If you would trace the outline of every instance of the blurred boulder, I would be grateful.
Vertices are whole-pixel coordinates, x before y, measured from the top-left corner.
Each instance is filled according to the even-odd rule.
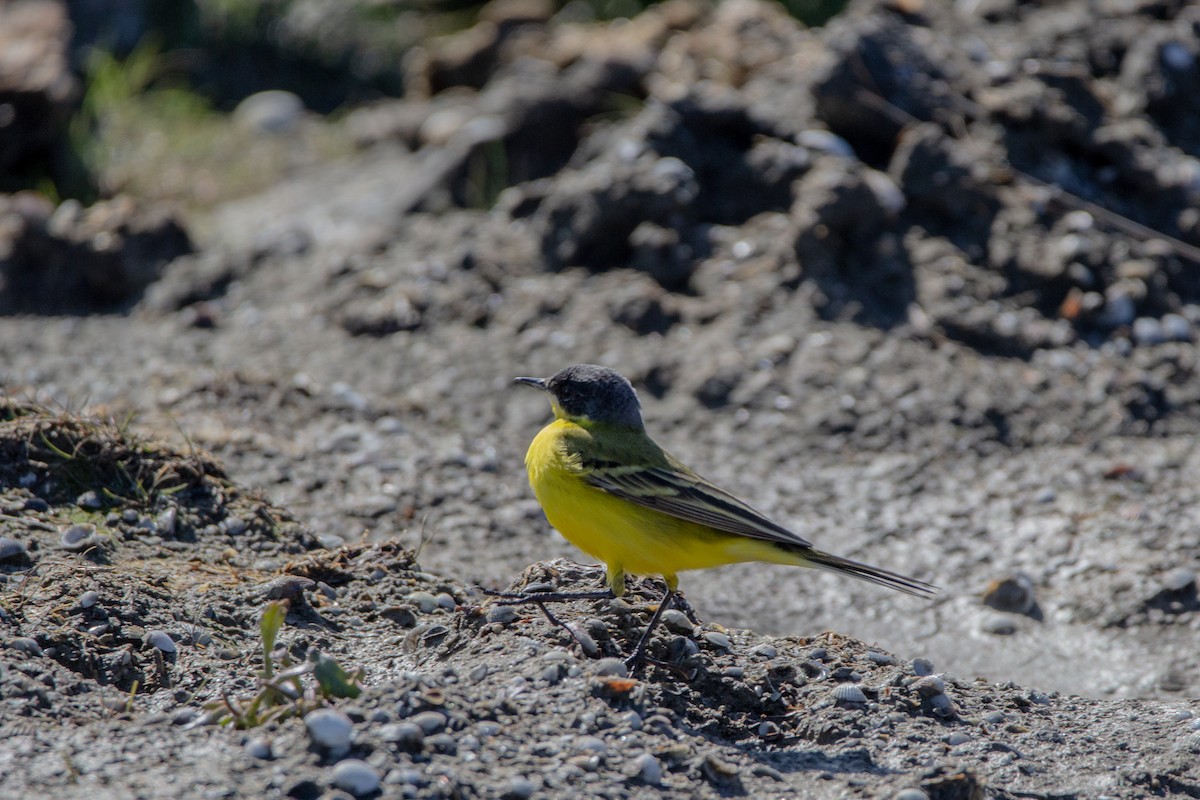
[[[59,141],[79,90],[78,82],[68,69],[67,49],[71,31],[64,3],[47,0],[11,0],[0,4],[0,189],[7,174],[21,171],[22,164],[30,159],[47,158]]]
[[[0,198],[0,313],[61,313],[111,309],[136,300],[169,261],[192,250],[191,240],[176,216],[160,207],[144,207],[128,197],[117,197],[86,208],[71,199],[52,209],[51,203],[29,192]]]

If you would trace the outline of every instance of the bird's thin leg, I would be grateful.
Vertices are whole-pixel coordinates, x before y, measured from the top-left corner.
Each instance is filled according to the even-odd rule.
[[[527,603],[564,602],[575,600],[593,600],[614,599],[615,596],[611,590],[607,590],[588,592],[503,592],[480,587],[482,592],[489,597],[497,598],[501,605],[517,605]]]
[[[653,632],[665,611],[670,605],[676,591],[672,586],[668,584],[667,590],[651,618],[647,628],[633,651],[624,661],[631,674],[639,664],[651,660],[646,657],[646,651],[650,643]]]

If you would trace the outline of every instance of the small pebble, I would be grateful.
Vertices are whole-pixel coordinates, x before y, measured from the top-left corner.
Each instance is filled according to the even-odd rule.
[[[997,635],[1010,635],[1015,634],[1018,628],[1016,620],[1012,615],[1008,614],[997,613],[986,616],[981,623],[981,630],[986,633]]]
[[[1192,323],[1186,318],[1178,314],[1170,313],[1163,316],[1161,321],[1164,334],[1167,339],[1174,341],[1191,341],[1193,337],[1193,330]]]
[[[385,740],[396,744],[401,747],[412,750],[420,749],[423,745],[426,734],[419,725],[407,721],[384,725],[380,730],[380,736]]]
[[[866,654],[866,658],[872,662],[879,665],[894,665],[897,663],[897,659],[893,656],[886,653],[875,651],[871,651]]]
[[[336,600],[338,596],[337,590],[323,581],[316,581],[316,588],[322,595],[331,600]]]
[[[381,777],[376,769],[360,759],[345,759],[334,766],[332,772],[332,784],[358,797],[375,792],[380,787]]]
[[[87,524],[75,524],[65,528],[61,533],[61,545],[68,550],[82,550],[92,545],[96,538],[95,527]]]
[[[957,746],[971,741],[971,737],[967,734],[963,732],[952,732],[946,739],[946,743],[951,746]]]
[[[600,676],[628,677],[628,669],[622,660],[615,658],[606,658],[596,661],[593,670],[593,674]]]
[[[715,647],[728,651],[732,651],[733,645],[730,637],[722,633],[713,631],[703,633],[702,638],[707,642]]]
[[[669,609],[662,614],[661,621],[664,626],[673,633],[687,635],[691,635],[694,630],[694,626],[684,613],[676,609]]]
[[[145,635],[145,641],[164,653],[173,654],[177,652],[177,647],[173,639],[165,632],[161,630],[150,630]]]
[[[164,536],[172,536],[176,533],[178,517],[178,509],[174,507],[169,507],[158,514],[155,521],[158,529]]]
[[[103,504],[97,492],[90,490],[81,494],[76,500],[76,505],[81,508],[89,510],[97,510],[102,508]]]
[[[661,783],[663,771],[661,763],[657,757],[650,753],[643,753],[632,761],[632,773],[633,777],[648,785],[656,786]]]
[[[416,605],[422,613],[430,613],[439,607],[437,599],[433,594],[425,591],[417,591],[406,595],[405,600],[412,604]]]
[[[736,679],[740,679],[744,677],[744,668],[740,666],[732,666],[722,670],[722,676]]]
[[[8,642],[9,647],[33,656],[39,656],[43,655],[42,647],[32,638],[28,637],[15,637]]]
[[[930,800],[929,795],[925,792],[916,788],[906,788],[893,795],[893,800]]]
[[[1174,721],[1185,721],[1192,718],[1195,715],[1189,709],[1179,709],[1174,714]]]
[[[948,717],[954,714],[954,707],[953,702],[949,696],[945,694],[938,694],[928,699],[934,712],[940,716]]]
[[[567,625],[573,637],[580,647],[584,654],[590,657],[597,656],[601,652],[599,646],[591,634],[581,625],[577,622],[572,622]]]
[[[927,676],[932,674],[934,670],[932,662],[928,659],[920,657],[912,660],[912,668],[915,675],[920,676]]]
[[[488,611],[486,615],[487,622],[505,625],[512,623],[519,618],[519,614],[515,608],[511,606],[492,606]]]
[[[997,710],[989,713],[984,717],[984,721],[993,724],[998,724],[1003,722],[1007,719],[1007,715],[1001,711]]]
[[[1139,345],[1154,345],[1163,343],[1168,339],[1160,320],[1150,317],[1141,317],[1134,320],[1132,330],[1132,338]]]
[[[436,595],[436,601],[438,606],[449,611],[454,611],[458,605],[454,597],[448,593],[443,592]]]
[[[921,697],[932,697],[936,695],[944,693],[945,686],[944,681],[941,677],[935,675],[923,677],[913,682],[911,686]]]
[[[95,606],[99,601],[100,597],[99,593],[93,590],[83,592],[78,601],[79,606],[86,609]]]
[[[418,726],[427,736],[437,733],[445,728],[447,723],[447,718],[445,714],[435,711],[424,711],[412,716],[409,721]]]
[[[247,523],[239,517],[227,517],[221,524],[226,534],[234,536],[240,535],[246,531],[248,527]]]
[[[1169,592],[1176,593],[1183,592],[1193,587],[1196,583],[1197,576],[1195,571],[1181,567],[1170,570],[1162,576],[1161,583],[1162,587]]]
[[[534,784],[528,779],[523,777],[515,777],[510,780],[508,790],[503,796],[512,800],[527,800],[534,794],[535,788]]]
[[[26,546],[23,542],[7,537],[0,537],[0,561],[12,559],[22,556],[26,553]]]
[[[263,737],[255,737],[250,739],[244,744],[243,749],[250,757],[262,760],[268,760],[272,758],[272,748],[269,740]]]
[[[125,509],[121,514],[121,519],[125,524],[133,525],[139,521],[139,513],[134,509]]]
[[[349,748],[354,724],[346,714],[338,710],[330,708],[322,708],[310,712],[303,718],[310,737],[317,745],[334,752],[343,752]]]
[[[775,658],[778,654],[778,650],[774,645],[764,643],[756,646],[750,650],[750,654],[756,658],[765,659],[770,659]]]

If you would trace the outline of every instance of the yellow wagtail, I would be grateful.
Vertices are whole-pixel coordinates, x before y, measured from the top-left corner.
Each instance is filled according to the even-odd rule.
[[[809,542],[703,478],[659,447],[645,432],[639,400],[629,380],[612,369],[586,364],[570,366],[547,379],[520,377],[515,380],[548,393],[555,417],[531,442],[525,461],[531,486],[550,523],[572,544],[606,564],[609,593],[533,594],[519,598],[530,601],[618,596],[624,593],[626,573],[662,576],[668,589],[628,662],[631,668],[644,659],[652,631],[676,593],[679,571],[708,568],[732,563],[754,561],[828,569],[914,595],[931,596],[936,588],[925,582],[817,550]]]

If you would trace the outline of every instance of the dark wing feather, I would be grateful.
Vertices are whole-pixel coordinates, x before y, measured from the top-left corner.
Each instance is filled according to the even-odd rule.
[[[582,477],[592,486],[615,496],[681,519],[697,523],[730,533],[798,547],[812,547],[806,540],[771,520],[742,501],[688,469],[660,450],[652,464],[631,464],[629,459],[589,458],[582,451],[576,453]]]

